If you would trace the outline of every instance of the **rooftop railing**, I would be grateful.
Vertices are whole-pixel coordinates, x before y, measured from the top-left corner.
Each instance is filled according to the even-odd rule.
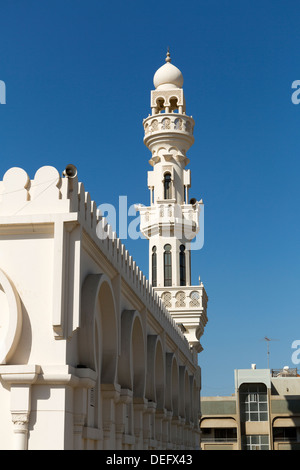
[[[274,377],[300,377],[300,376],[297,372],[297,368],[291,368],[285,367],[282,369],[272,369],[271,372],[271,376]]]

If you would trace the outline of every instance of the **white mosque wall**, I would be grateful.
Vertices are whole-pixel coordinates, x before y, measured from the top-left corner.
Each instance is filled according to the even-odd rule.
[[[110,229],[110,237],[103,239],[99,238],[103,222],[94,202],[76,178],[62,177],[54,167],[41,167],[31,181],[25,171],[15,167],[7,171],[0,185],[0,342],[0,449],[190,449],[199,447],[199,399],[201,384],[197,354],[122,243]]]

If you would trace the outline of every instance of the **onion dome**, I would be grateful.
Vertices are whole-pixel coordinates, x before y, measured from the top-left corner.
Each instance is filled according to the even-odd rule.
[[[171,60],[169,50],[167,56],[165,60],[166,63],[157,70],[154,76],[153,81],[154,85],[156,89],[167,89],[182,88],[183,84],[183,76],[180,70],[175,66],[171,64]]]

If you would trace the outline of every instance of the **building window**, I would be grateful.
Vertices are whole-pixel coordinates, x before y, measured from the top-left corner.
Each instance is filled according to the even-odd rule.
[[[237,437],[237,429],[235,428],[216,428],[215,431],[215,441],[221,441],[225,442],[236,441]]]
[[[171,252],[171,246],[170,244],[166,244],[164,247],[164,286],[171,286],[172,284],[172,271]]]
[[[155,245],[152,249],[152,285],[153,287],[157,287],[157,258],[156,247]]]
[[[274,441],[297,441],[297,428],[295,427],[274,427],[273,430],[273,435]]]
[[[267,391],[266,386],[262,384],[243,384],[240,388],[241,422],[252,421],[268,421],[268,412]]]
[[[242,450],[269,450],[269,439],[268,435],[244,435],[242,439]]]
[[[171,191],[171,175],[170,173],[166,173],[164,176],[164,199],[171,199],[172,196]]]
[[[180,265],[180,286],[186,286],[186,266],[185,251],[185,247],[186,246],[182,245],[180,247],[179,259]]]

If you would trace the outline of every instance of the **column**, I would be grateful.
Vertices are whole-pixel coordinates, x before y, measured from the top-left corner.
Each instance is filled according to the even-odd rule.
[[[115,440],[116,438],[116,430],[115,426],[116,422],[116,403],[118,402],[120,395],[120,387],[112,384],[102,384],[101,387],[102,400],[103,430],[103,449],[105,450],[114,449],[116,444]]]
[[[147,407],[147,400],[146,400],[142,398],[134,398],[133,401],[134,423],[135,446],[135,450],[142,450],[143,448],[143,431],[144,431],[143,427],[144,423],[143,416],[145,411]]]
[[[12,446],[13,450],[28,450],[28,427],[31,409],[31,386],[37,379],[40,370],[40,366],[34,365],[4,365],[0,367],[0,375],[3,381],[7,382],[10,385],[11,399],[10,409],[12,417],[13,427]]]

